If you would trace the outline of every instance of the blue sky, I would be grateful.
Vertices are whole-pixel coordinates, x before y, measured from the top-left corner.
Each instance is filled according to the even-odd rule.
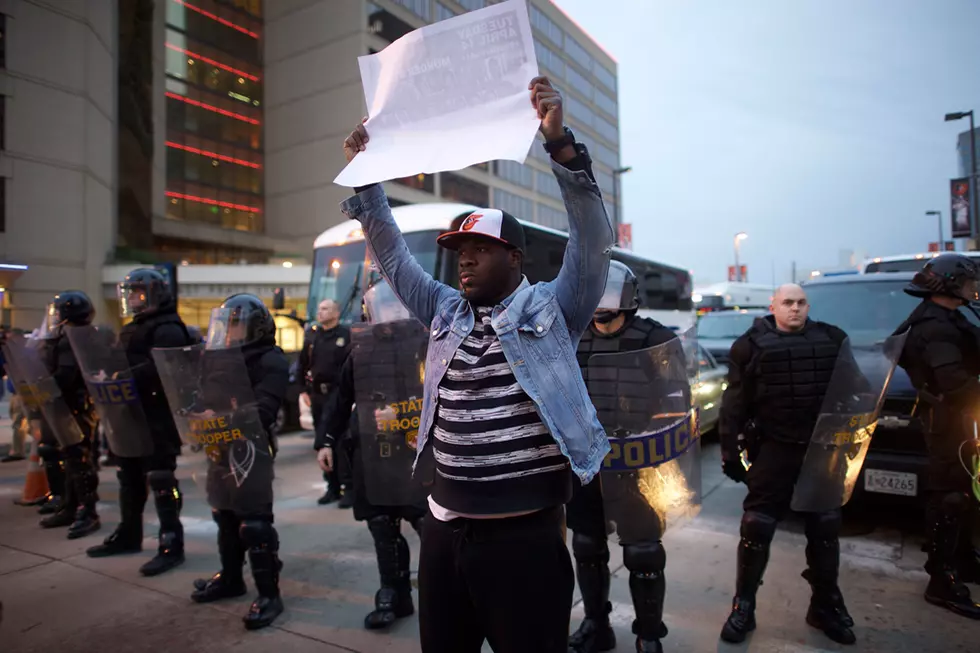
[[[980,0],[555,0],[618,60],[622,163],[634,169],[623,177],[624,220],[633,224],[634,251],[694,271],[696,285],[723,280],[733,259],[733,235],[741,230],[749,233],[740,250],[751,282],[767,283],[788,281],[793,260],[802,269],[836,266],[841,249],[862,250],[872,256],[922,251],[937,238],[936,218],[923,216],[926,210],[942,209],[949,238],[949,178],[957,176],[956,138],[968,122],[943,123],[945,112],[980,108]]]

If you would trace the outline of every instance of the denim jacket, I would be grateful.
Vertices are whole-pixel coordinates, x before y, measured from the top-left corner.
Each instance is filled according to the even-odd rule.
[[[518,383],[537,406],[539,415],[583,485],[595,476],[610,446],[589,397],[576,358],[576,348],[593,315],[604,289],[614,235],[598,188],[585,171],[572,171],[552,160],[553,171],[559,183],[569,219],[569,239],[560,272],[554,281],[531,284],[524,278],[518,289],[494,308],[491,322]],[[348,218],[360,220],[370,254],[402,303],[430,332],[417,451],[421,456],[433,425],[439,395],[437,390],[457,350],[474,326],[474,311],[458,290],[433,279],[412,257],[397,226],[380,183],[362,190],[341,205]]]

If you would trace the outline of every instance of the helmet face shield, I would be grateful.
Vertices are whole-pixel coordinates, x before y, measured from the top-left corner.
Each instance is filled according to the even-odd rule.
[[[211,350],[232,348],[244,345],[247,340],[247,322],[242,307],[219,307],[212,310],[206,341],[206,348]]]
[[[148,292],[147,287],[140,284],[130,284],[126,282],[121,282],[117,287],[117,294],[120,304],[120,313],[121,317],[126,318],[133,317],[149,309]]]
[[[364,292],[363,299],[366,314],[369,322],[373,324],[382,324],[411,319],[411,315],[398,298],[387,282],[382,280],[372,286]]]
[[[609,265],[608,273],[605,288],[596,310],[599,311],[612,311],[617,312],[624,309],[623,302],[624,289],[626,285],[626,272],[622,267]]]
[[[44,319],[38,331],[38,338],[41,339],[53,338],[58,334],[58,329],[62,322],[62,320],[55,304],[53,302],[48,305],[46,310]]]

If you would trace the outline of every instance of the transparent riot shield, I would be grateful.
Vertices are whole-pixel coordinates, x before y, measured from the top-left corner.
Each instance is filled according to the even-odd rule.
[[[153,444],[148,423],[143,410],[136,379],[139,371],[131,369],[125,351],[119,344],[115,333],[109,327],[83,326],[67,327],[66,332],[88,388],[106,433],[111,452],[119,457],[132,458],[147,456],[153,453]],[[144,366],[150,368],[148,361]]]
[[[888,386],[891,380],[907,334],[903,333],[867,346],[854,345],[849,338],[842,345],[807,451],[792,497],[791,509],[802,512],[824,512],[840,508],[849,501],[861,470],[876,426],[879,412]]]
[[[270,511],[273,500],[273,449],[269,435],[263,427],[242,352],[238,348],[210,350],[201,345],[153,350],[153,357],[178,430],[193,455],[203,455],[207,461],[206,490],[210,507],[219,510],[229,510],[241,514]]]
[[[74,415],[64,400],[61,391],[52,375],[48,371],[43,358],[44,341],[30,339],[16,334],[7,338],[7,351],[13,366],[22,377],[21,388],[26,403],[37,410],[47,423],[61,447],[69,447],[80,443],[84,439],[84,435],[76,420]]]
[[[604,460],[600,475],[605,515],[624,544],[662,539],[668,524],[696,515],[701,503],[700,431],[691,389],[697,373],[696,336],[691,330],[661,345],[637,351],[593,355],[588,362],[588,391],[610,440],[611,450]]]
[[[16,392],[20,397],[23,404],[31,435],[34,439],[40,439],[42,418],[41,406],[30,385],[15,363],[13,356],[6,341],[2,346],[6,371],[14,386]]]
[[[381,324],[356,323],[352,329],[356,404],[367,499],[372,505],[383,506],[413,505],[425,500],[425,492],[419,478],[413,474],[419,423],[422,410],[424,368],[428,334],[415,319],[403,319]]]

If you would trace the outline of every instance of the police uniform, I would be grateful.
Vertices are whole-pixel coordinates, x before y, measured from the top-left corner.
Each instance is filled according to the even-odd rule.
[[[151,352],[155,348],[169,348],[186,346],[194,342],[179,315],[171,293],[163,275],[153,269],[138,269],[130,273],[119,287],[123,317],[132,317],[132,321],[123,327],[120,334],[120,341],[131,369],[153,442],[153,453],[147,457],[133,458],[118,457],[120,524],[103,544],[89,549],[86,553],[92,558],[141,551],[143,535],[143,511],[148,497],[147,484],[152,491],[159,524],[157,555],[139,569],[144,576],[155,576],[184,562],[184,535],[180,517],[182,497],[175,474],[181,443]]]
[[[736,590],[732,612],[721,634],[724,640],[739,643],[755,626],[755,599],[769,556],[769,548],[778,524],[788,511],[810,439],[847,334],[830,324],[809,320],[796,332],[779,331],[772,315],[757,319],[748,332],[736,340],[730,351],[728,386],[724,394],[719,427],[725,473],[740,480],[743,474],[748,489],[741,526],[741,538],[738,550]],[[854,643],[853,621],[847,612],[838,586],[840,509],[822,513],[804,513],[805,520],[807,569],[803,574],[813,589],[806,621],[840,643]],[[741,448],[746,448],[752,465],[746,475],[739,456]]]
[[[333,434],[349,430],[353,451],[354,518],[359,521],[366,521],[375,544],[381,586],[375,596],[375,609],[365,617],[364,624],[366,629],[376,629],[388,626],[396,620],[414,613],[410,577],[410,553],[408,544],[401,532],[401,521],[407,521],[421,537],[422,522],[427,510],[424,493],[417,493],[415,502],[402,505],[375,505],[370,502],[365,473],[368,455],[362,446],[358,410],[374,411],[376,406],[410,398],[398,396],[402,385],[398,376],[406,370],[418,370],[418,361],[424,361],[424,350],[420,359],[417,347],[408,346],[411,341],[427,342],[427,334],[419,323],[407,319],[394,323],[363,325],[371,330],[371,337],[352,350],[342,368],[337,391],[331,397],[324,415],[325,444],[329,445]],[[356,400],[367,393],[378,399],[376,404]],[[375,286],[367,295],[368,302],[379,288]],[[406,471],[410,469],[411,461],[406,459]]]
[[[312,414],[316,436],[313,447],[318,450],[327,444],[324,440],[323,414],[331,394],[337,388],[341,369],[350,352],[351,333],[349,329],[341,324],[328,329],[320,325],[314,325],[306,333],[299,361],[299,370],[310,398]],[[340,494],[340,486],[349,479],[340,476],[347,476],[348,470],[341,465],[336,464],[330,473],[324,473],[324,479],[328,484],[327,492],[320,503],[325,503],[336,499]],[[335,464],[340,462],[342,452],[339,441],[333,440],[331,445],[333,449]],[[332,434],[339,438],[341,433]]]
[[[949,297],[965,302],[976,297],[976,285],[980,272],[972,259],[956,254],[945,254],[928,262],[906,290],[908,294],[924,299],[895,333],[909,331],[899,363],[906,371],[919,394],[921,418],[925,428],[928,457],[925,484],[929,496],[928,509],[929,536],[927,569],[930,579],[925,595],[926,600],[966,617],[980,620],[980,605],[972,599],[964,582],[980,582],[980,568],[972,542],[973,522],[976,518],[977,500],[972,487],[974,482],[961,461],[979,453],[974,438],[977,407],[980,403],[980,331],[959,310],[938,304],[930,299],[934,295]]]
[[[89,297],[80,291],[66,291],[56,296],[49,309],[49,330],[42,342],[42,354],[47,372],[52,376],[71,416],[83,436],[81,442],[65,447],[59,445],[52,428],[68,428],[68,424],[52,426],[46,419],[41,421],[41,438],[38,450],[53,490],[60,484],[64,488],[62,500],[58,511],[41,521],[42,528],[69,526],[68,539],[75,539],[96,531],[101,526],[96,507],[99,498],[97,492],[99,481],[95,463],[94,443],[97,420],[94,413],[94,406],[68,339],[64,332],[65,325],[85,325],[91,322],[95,312]]]
[[[251,505],[234,510],[220,509],[211,511],[218,528],[218,548],[222,570],[207,580],[196,580],[192,600],[203,603],[240,596],[247,592],[242,571],[247,554],[258,595],[243,620],[249,630],[268,627],[284,610],[279,589],[279,576],[282,564],[278,556],[279,541],[274,522],[273,505]],[[241,294],[229,297],[215,313],[222,311],[245,324],[246,331],[240,340],[227,334],[227,328],[215,329],[215,316],[209,331],[208,349],[225,349],[234,355],[238,349],[244,358],[261,425],[273,454],[277,449],[273,428],[288,386],[288,360],[275,343],[276,328],[273,317],[260,299],[252,295]],[[217,331],[223,335],[220,343],[214,342],[212,336]],[[223,384],[210,382],[206,387],[220,389]],[[208,374],[221,374],[220,369],[211,369]],[[271,496],[271,488],[265,487],[262,492]],[[271,473],[262,482],[272,483]]]

